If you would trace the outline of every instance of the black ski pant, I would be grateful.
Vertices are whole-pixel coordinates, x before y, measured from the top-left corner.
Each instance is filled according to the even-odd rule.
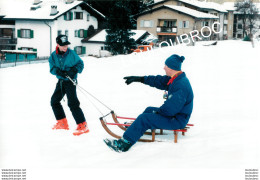
[[[60,102],[63,98],[65,94],[66,94],[68,101],[68,105],[77,124],[79,124],[85,121],[86,121],[82,110],[80,107],[80,103],[77,97],[76,91],[76,87],[71,81],[59,80],[57,84],[56,83],[56,88],[51,98],[51,104],[56,120],[60,120],[66,117],[64,110]]]

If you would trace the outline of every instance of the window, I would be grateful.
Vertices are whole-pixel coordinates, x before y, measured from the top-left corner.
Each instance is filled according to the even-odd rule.
[[[153,27],[153,20],[141,20],[140,28],[141,27]]]
[[[87,36],[87,30],[81,29],[79,30],[75,30],[75,31],[74,35],[75,33],[75,37],[86,38]]]
[[[242,29],[242,24],[238,24],[238,29]]]
[[[177,5],[178,6],[182,6],[182,2],[179,2],[178,0]]]
[[[189,28],[189,21],[183,21],[183,28]]]
[[[22,48],[18,48],[18,50],[31,51],[35,50],[34,49],[30,47],[20,47]]]
[[[34,31],[29,29],[22,29],[18,30],[18,37],[23,38],[33,38],[34,36]]]
[[[79,37],[84,37],[84,30],[82,29],[80,30],[79,31]]]
[[[189,21],[180,21],[179,24],[179,28],[189,28]]]
[[[24,38],[30,38],[30,30],[24,29],[22,30],[21,31],[21,37]]]
[[[209,26],[209,22],[207,21],[202,21],[201,23],[201,27],[208,26]]]
[[[172,27],[176,25],[176,21],[172,21],[168,20],[170,21],[164,21],[163,26],[166,27]]]
[[[87,14],[87,21],[91,20],[90,19],[90,14]]]
[[[74,49],[74,50],[78,55],[82,54],[86,54],[86,48],[82,46],[76,46]]]
[[[83,19],[83,12],[75,12],[75,19]]]
[[[57,34],[58,36],[62,34],[62,31],[60,30],[58,30]]]
[[[68,30],[65,30],[65,34],[68,38],[69,34]]]
[[[0,37],[6,37],[10,38],[13,37],[13,29],[11,28],[1,28],[0,31]]]
[[[64,20],[71,21],[69,20],[73,20],[73,12],[68,12],[64,14]]]

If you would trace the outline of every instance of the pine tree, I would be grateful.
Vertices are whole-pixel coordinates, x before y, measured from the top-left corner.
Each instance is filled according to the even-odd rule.
[[[110,9],[110,13],[108,17],[107,18],[107,31],[106,42],[105,44],[109,50],[112,54],[125,54],[130,52],[132,48],[135,48],[135,41],[131,36],[135,35],[131,31],[133,28],[134,21],[131,15],[130,5],[129,0],[116,0],[114,4]]]

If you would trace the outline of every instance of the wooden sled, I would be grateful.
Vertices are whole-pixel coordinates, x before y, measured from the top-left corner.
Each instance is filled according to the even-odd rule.
[[[118,121],[118,119],[122,119],[133,120],[134,122],[135,118],[122,117],[118,116],[117,117],[113,110],[110,113],[102,117],[100,117],[100,120],[103,127],[106,131],[109,134],[113,137],[119,139],[123,137],[121,136],[116,134],[112,131],[110,130],[108,126],[111,125],[115,125],[117,126],[124,131],[126,131],[127,128],[125,127],[132,125],[130,124],[123,124]],[[155,140],[155,136],[158,135],[163,135],[163,129],[160,129],[160,133],[156,133],[156,129],[153,130],[150,131],[152,132],[145,132],[145,134],[153,136],[150,138],[152,139],[140,139],[137,141],[144,142],[161,142],[163,141]],[[178,133],[181,132],[182,132],[183,137],[184,136],[188,129],[192,126],[195,126],[192,124],[187,124],[187,126],[183,129],[171,130],[169,131],[173,131],[174,137],[174,142],[177,143],[178,137]],[[112,116],[112,120],[113,118],[114,123],[108,123],[104,118],[111,114]]]

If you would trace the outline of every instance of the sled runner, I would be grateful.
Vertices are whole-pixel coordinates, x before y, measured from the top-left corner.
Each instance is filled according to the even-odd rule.
[[[103,127],[106,131],[109,134],[113,137],[119,139],[123,137],[119,135],[118,135],[111,130],[108,126],[117,126],[124,131],[128,128],[135,119],[135,118],[124,117],[118,116],[113,112],[115,111],[112,111],[106,115],[102,117],[100,117],[100,120]],[[150,131],[152,132],[148,132],[144,133],[147,135],[151,135],[151,139],[139,139],[140,142],[162,142],[159,140],[155,140],[155,136],[158,135],[164,135],[163,130],[161,128],[159,133],[156,133],[156,129],[154,129]],[[195,125],[191,124],[187,124],[187,125],[184,129],[170,130],[167,131],[173,131],[174,137],[174,142],[177,143],[178,139],[178,133],[182,131],[182,135],[185,136],[185,134],[190,127]],[[117,120],[119,119],[123,119],[132,120],[132,122],[128,123],[121,123]],[[110,115],[111,115],[114,122],[113,123],[109,122],[106,122],[105,117],[109,116]]]

